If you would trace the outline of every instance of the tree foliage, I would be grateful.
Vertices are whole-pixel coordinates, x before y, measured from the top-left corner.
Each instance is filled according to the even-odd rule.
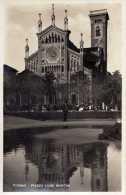
[[[77,72],[75,74],[71,75],[71,87],[73,87],[74,91],[76,87],[76,94],[79,94],[79,102],[77,103],[82,104],[89,104],[90,88],[91,82],[86,74],[85,76],[83,72],[84,71],[81,71]]]
[[[116,71],[112,74],[108,72],[106,75],[106,76],[102,82],[97,79],[99,78],[95,78],[93,81],[93,99],[95,104],[101,104],[103,102],[107,105],[114,108],[116,105],[120,110],[121,106],[121,99],[122,83],[122,79],[121,75],[119,71]]]
[[[44,83],[41,77],[37,75],[30,71],[26,70],[22,72],[17,75],[17,80],[16,84],[17,94],[23,96],[21,97],[25,98],[25,102],[24,99],[22,103],[25,104],[29,105],[32,104],[38,104],[41,100],[42,94],[44,94],[44,87],[45,89]]]

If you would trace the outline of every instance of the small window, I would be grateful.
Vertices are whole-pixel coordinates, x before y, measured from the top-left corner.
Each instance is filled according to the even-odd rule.
[[[42,62],[42,64],[46,61],[43,59]]]
[[[96,26],[96,34],[97,38],[99,36],[101,36],[101,30],[99,26]]]
[[[57,42],[57,34],[55,34],[55,42]]]
[[[62,66],[62,72],[64,72],[64,66]]]
[[[42,73],[44,73],[44,67],[42,67],[41,72]]]
[[[63,36],[62,38],[62,42],[64,42]]]
[[[47,67],[45,67],[45,72],[47,72]]]
[[[46,39],[45,43],[49,42],[48,41],[47,36]]]
[[[60,36],[58,34],[58,42],[60,42]]]

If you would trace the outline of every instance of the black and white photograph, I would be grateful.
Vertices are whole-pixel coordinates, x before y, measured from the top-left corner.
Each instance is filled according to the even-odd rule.
[[[122,128],[122,80],[123,66],[122,53],[123,49],[122,42],[122,6],[121,1],[78,1],[57,1],[14,0],[5,2],[6,12],[5,28],[3,74],[3,185],[3,192],[122,192],[122,139],[123,135]]]

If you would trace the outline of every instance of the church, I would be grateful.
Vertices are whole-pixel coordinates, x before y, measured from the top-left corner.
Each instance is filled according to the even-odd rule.
[[[26,40],[25,53],[25,70],[28,70],[42,77],[47,73],[53,73],[55,77],[54,83],[55,89],[55,94],[52,98],[50,103],[49,98],[46,96],[43,101],[43,104],[61,104],[66,101],[73,105],[79,105],[87,103],[88,104],[92,104],[93,86],[93,79],[96,77],[104,77],[107,71],[107,25],[109,18],[108,14],[107,9],[90,11],[89,14],[91,25],[91,48],[85,48],[84,45],[85,40],[84,40],[82,31],[80,33],[80,37],[77,38],[80,39],[80,48],[77,47],[70,39],[71,30],[69,28],[68,15],[67,10],[65,10],[64,21],[64,28],[62,29],[56,26],[55,19],[55,15],[54,4],[52,4],[51,17],[51,25],[44,29],[43,28],[42,15],[40,12],[38,15],[38,30],[37,34],[38,42],[38,49],[34,53],[30,54],[30,49],[28,37]]]

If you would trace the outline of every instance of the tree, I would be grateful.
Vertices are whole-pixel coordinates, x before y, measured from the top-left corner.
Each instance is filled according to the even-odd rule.
[[[121,108],[121,104],[122,90],[122,79],[121,75],[119,71],[115,71],[112,76],[112,97],[113,103],[112,101],[113,106],[117,106],[120,110]]]
[[[52,104],[53,102],[52,103],[53,99],[53,98],[55,95],[54,80],[56,79],[54,73],[52,72],[46,72],[45,74],[45,78],[44,79],[46,88],[45,89],[47,97],[48,95],[49,100],[49,104]]]
[[[75,93],[76,94],[78,94],[78,103],[79,105],[82,104],[88,105],[90,101],[90,84],[91,84],[89,79],[87,75],[84,75],[83,71],[78,71],[80,72],[76,72],[76,73],[71,75],[71,87]]]
[[[101,79],[100,82],[98,78],[95,78],[93,81],[93,96],[94,104],[98,105],[102,103],[103,102],[107,105],[114,108],[115,106],[119,108],[117,109],[121,109],[121,98],[122,84],[122,80],[121,75],[119,71],[116,71],[112,74],[108,72],[106,75],[105,79],[101,82]]]
[[[32,72],[28,70],[24,70],[24,71],[18,74],[17,77],[17,82],[16,86],[17,90],[17,95],[19,100],[19,104],[23,106],[23,105],[27,105],[29,109],[34,105],[41,104],[41,97],[44,93],[44,83],[41,77]]]

